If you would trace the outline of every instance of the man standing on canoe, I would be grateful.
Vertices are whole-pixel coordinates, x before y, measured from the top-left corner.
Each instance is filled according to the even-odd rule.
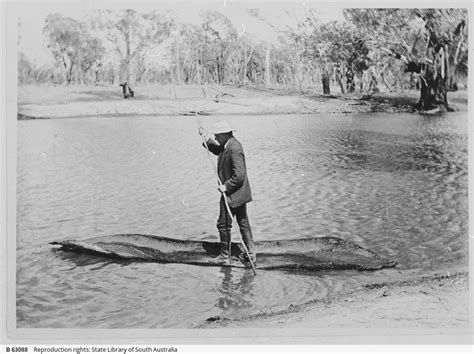
[[[217,170],[219,178],[222,183],[218,190],[222,193],[220,201],[220,210],[217,225],[219,233],[221,246],[219,255],[215,258],[211,259],[210,263],[216,264],[229,265],[232,219],[227,210],[224,197],[226,197],[232,213],[235,217],[239,226],[243,241],[247,248],[250,260],[244,252],[240,260],[247,266],[251,266],[250,259],[256,265],[256,256],[254,250],[254,244],[253,237],[247,213],[247,205],[252,199],[250,186],[247,175],[244,151],[241,144],[233,135],[234,130],[226,120],[215,123],[210,133],[215,136],[215,140],[206,137],[207,145],[209,151],[218,156],[218,165]],[[200,135],[204,134],[203,128],[199,128]]]

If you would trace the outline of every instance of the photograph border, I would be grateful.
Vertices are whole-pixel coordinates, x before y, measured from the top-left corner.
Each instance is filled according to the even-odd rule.
[[[199,329],[85,329],[74,328],[66,329],[29,329],[16,327],[16,219],[17,123],[17,62],[18,14],[28,3],[5,2],[4,6],[5,14],[5,40],[6,76],[2,83],[6,97],[6,117],[2,125],[5,144],[2,144],[2,159],[5,159],[2,170],[2,194],[6,196],[2,209],[2,232],[6,233],[2,239],[2,260],[0,266],[6,277],[2,277],[2,309],[5,309],[6,321],[1,328],[5,337],[4,344],[12,343],[37,344],[71,344],[75,343],[90,344],[131,344],[138,342],[145,344],[222,344],[232,345],[239,344],[367,344],[473,344],[472,305],[469,309],[470,319],[469,328],[465,330],[446,328],[430,329],[426,328],[412,329],[332,329],[245,328]],[[469,161],[468,177],[469,185],[469,270],[473,269],[473,247],[472,194],[473,178],[471,173],[473,144],[471,140],[473,112],[471,102],[473,82],[471,65],[469,69],[469,115],[468,157]],[[466,7],[469,12],[469,54],[473,55],[473,31],[472,18],[473,4],[468,1],[431,2],[425,1],[403,1],[395,3],[398,7],[435,7]],[[360,1],[351,4],[342,0],[329,3],[350,7],[392,7],[393,2],[373,2]],[[71,6],[89,6],[93,8],[105,6],[120,7],[127,2],[114,2],[112,6],[109,1],[70,1]],[[469,271],[469,294],[471,306],[474,300],[472,292],[472,272]],[[153,5],[152,1],[141,1],[131,7]],[[197,4],[201,1],[191,1]]]

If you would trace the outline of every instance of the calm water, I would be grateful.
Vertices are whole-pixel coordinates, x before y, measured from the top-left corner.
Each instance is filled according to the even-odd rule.
[[[256,240],[266,240],[331,235],[353,241],[399,263],[396,269],[368,273],[354,272],[297,273],[261,270],[256,278],[249,270],[169,264],[111,262],[100,258],[54,251],[48,243],[55,240],[84,238],[117,233],[141,233],[196,240],[217,240],[216,222],[219,196],[210,164],[201,146],[195,119],[191,117],[88,118],[18,122],[17,263],[17,327],[153,328],[160,327],[186,328],[202,324],[207,318],[217,316],[233,318],[280,309],[314,299],[329,299],[334,292],[348,291],[365,283],[454,267],[468,267],[467,113],[437,117],[403,114],[226,117],[234,126],[246,152],[249,177],[255,200],[249,204],[249,215]],[[206,117],[203,122],[209,126],[220,117]]]

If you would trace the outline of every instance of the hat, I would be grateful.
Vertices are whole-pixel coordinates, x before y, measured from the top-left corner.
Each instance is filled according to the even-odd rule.
[[[219,121],[215,123],[210,131],[211,134],[220,134],[227,133],[235,131],[230,125],[227,121]]]

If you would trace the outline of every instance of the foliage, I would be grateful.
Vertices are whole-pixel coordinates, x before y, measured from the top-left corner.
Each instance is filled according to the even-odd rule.
[[[131,9],[117,11],[107,10],[98,11],[96,15],[91,19],[93,26],[104,34],[109,43],[113,51],[119,58],[119,71],[121,74],[117,81],[130,83],[132,71],[134,77],[140,79],[143,73],[143,64],[146,54],[150,49],[164,40],[169,33],[173,22],[172,20],[153,11],[144,13]]]
[[[294,26],[282,30],[280,25],[268,22],[262,10],[251,8],[245,11],[266,33],[266,39],[260,39],[252,33],[236,27],[224,14],[217,11],[202,11],[199,23],[179,23],[166,12],[126,10],[99,10],[81,21],[56,14],[48,15],[43,32],[48,42],[48,46],[64,76],[59,76],[56,68],[35,68],[23,54],[18,58],[19,76],[21,83],[42,80],[57,82],[102,82],[116,84],[120,81],[135,82],[153,82],[187,84],[269,84],[292,85],[304,91],[311,87],[322,85],[325,93],[330,93],[330,84],[337,84],[342,92],[372,92],[384,88],[390,90],[426,85],[428,77],[440,84],[439,78],[446,79],[446,88],[455,89],[467,76],[468,61],[467,32],[467,11],[462,9],[347,9],[343,11],[345,20],[322,22],[314,9],[309,8]],[[155,59],[148,52],[158,53]]]
[[[416,73],[420,79],[421,94],[419,105],[424,109],[429,109],[442,105],[445,109],[449,109],[447,99],[447,90],[457,89],[456,80],[467,73],[467,11],[463,9],[351,9],[344,12],[347,19],[366,31],[364,38],[367,43],[371,43],[371,51],[375,57],[381,58],[391,55],[403,61],[406,65],[404,72]]]
[[[46,19],[43,32],[48,41],[48,46],[57,61],[63,65],[66,75],[67,82],[71,82],[73,71],[77,65],[79,71],[79,78],[82,82],[86,73],[94,64],[102,58],[105,50],[100,39],[92,37],[88,29],[86,24],[59,14],[51,14]]]
[[[18,81],[20,84],[24,84],[31,83],[33,78],[32,75],[33,67],[28,60],[24,53],[20,52],[19,51],[18,58]]]

